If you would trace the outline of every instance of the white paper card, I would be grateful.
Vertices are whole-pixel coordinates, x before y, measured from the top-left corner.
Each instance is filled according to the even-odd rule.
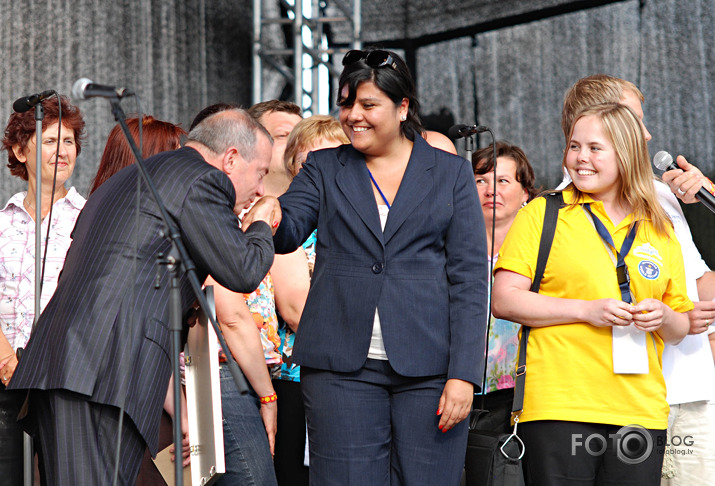
[[[614,374],[646,374],[649,372],[648,363],[648,357],[646,339],[646,332],[639,330],[632,324],[628,326],[612,326],[612,333]]]

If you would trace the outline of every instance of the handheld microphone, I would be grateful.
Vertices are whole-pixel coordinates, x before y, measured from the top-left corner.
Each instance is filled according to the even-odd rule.
[[[475,134],[486,132],[490,130],[489,127],[484,126],[480,125],[474,125],[470,126],[462,124],[458,124],[451,127],[448,132],[448,136],[452,139],[456,139],[469,136]]]
[[[115,98],[119,99],[129,95],[135,94],[130,90],[126,88],[94,84],[89,78],[79,78],[74,84],[72,90],[72,97],[78,100],[85,100],[92,97]]]
[[[695,197],[697,199],[713,212],[715,212],[715,185],[705,176],[705,182],[696,194]],[[665,151],[660,151],[655,154],[653,161],[654,166],[662,171],[666,171],[680,168],[674,161],[671,155]]]
[[[40,93],[34,94],[27,97],[23,97],[16,100],[13,104],[13,110],[18,113],[23,113],[31,109],[41,102],[45,99],[56,94],[56,90],[48,90]]]

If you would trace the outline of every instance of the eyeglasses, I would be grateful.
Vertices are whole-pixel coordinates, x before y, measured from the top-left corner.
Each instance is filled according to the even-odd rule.
[[[347,66],[355,63],[364,60],[367,65],[372,68],[377,68],[385,66],[390,66],[394,69],[398,69],[396,63],[391,55],[387,51],[381,50],[366,51],[358,50],[350,50],[344,55],[342,62],[342,66]]]

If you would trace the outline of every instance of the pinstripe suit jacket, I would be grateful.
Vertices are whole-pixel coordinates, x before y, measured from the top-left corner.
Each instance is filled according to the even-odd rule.
[[[169,290],[167,270],[163,267],[159,270],[160,286],[155,288],[158,253],[168,254],[172,244],[160,235],[163,226],[157,206],[146,188],[142,192],[138,225],[135,190],[138,171],[135,165],[121,170],[92,194],[78,219],[56,292],[41,316],[12,380],[12,389],[64,389],[83,394],[96,403],[120,406],[126,395],[125,409],[154,454],[157,448],[159,420],[170,375]],[[264,223],[255,223],[243,234],[232,210],[235,203],[235,191],[227,176],[210,165],[191,147],[156,155],[146,161],[147,168],[195,264],[201,282],[210,274],[224,286],[238,292],[250,292],[256,288],[273,263],[273,249],[270,228]],[[188,280],[183,274],[180,283],[183,313],[188,311],[194,299]]]
[[[376,307],[379,311],[384,344],[391,366],[403,376],[426,376],[443,374],[478,384],[483,367],[488,275],[484,224],[471,166],[465,159],[433,148],[417,135],[410,160],[393,203],[383,233],[364,156],[349,145],[312,153],[286,193],[280,197],[283,219],[274,239],[277,253],[294,250],[317,227],[316,261],[309,294],[295,341],[294,361],[304,366],[350,373],[362,367],[367,357]]]

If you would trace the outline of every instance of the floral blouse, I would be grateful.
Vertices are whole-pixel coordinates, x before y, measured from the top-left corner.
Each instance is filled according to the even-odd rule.
[[[279,327],[278,332],[280,337],[281,343],[280,351],[282,362],[281,366],[274,368],[272,378],[298,382],[300,381],[300,367],[292,363],[292,351],[295,338],[295,334],[279,315]],[[302,246],[306,254],[309,268],[309,275],[312,276],[315,260],[315,250],[317,238],[317,230],[315,230]]]
[[[273,282],[269,272],[261,282],[258,288],[249,294],[244,294],[247,305],[260,332],[261,341],[267,365],[279,364],[281,361],[279,350],[281,340],[278,334],[278,324],[275,305]]]
[[[267,365],[276,365],[280,363],[281,359],[279,351],[281,340],[278,334],[278,323],[275,308],[275,303],[273,283],[270,273],[268,273],[261,282],[258,288],[249,294],[243,294],[247,306],[260,333],[260,337],[265,359]],[[219,348],[219,357],[222,357],[223,350]]]
[[[488,351],[486,367],[487,371],[486,378],[485,391],[489,393],[498,390],[511,388],[515,387],[515,371],[518,355],[519,340],[518,335],[520,324],[497,318],[490,314],[490,326],[488,338]],[[497,255],[493,260],[496,264]]]

